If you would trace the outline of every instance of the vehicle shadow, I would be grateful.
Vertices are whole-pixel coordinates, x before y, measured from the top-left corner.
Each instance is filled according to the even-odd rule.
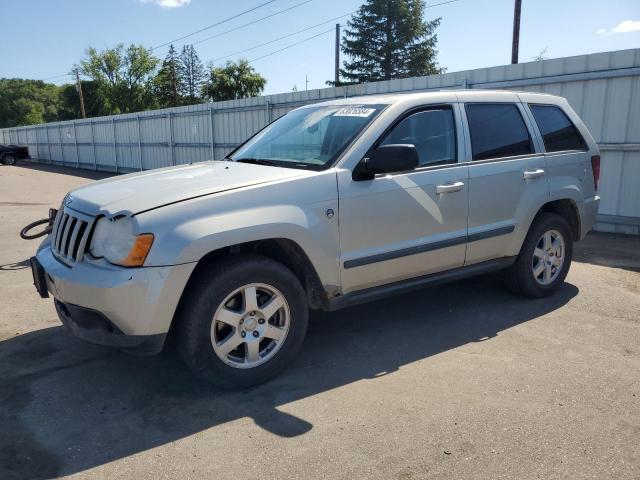
[[[22,261],[4,264],[0,265],[0,271],[12,271],[25,269],[30,267],[30,263],[28,259]]]
[[[595,232],[590,232],[583,241],[574,244],[574,261],[613,268],[617,268],[633,272],[640,273],[640,236]]]
[[[243,417],[252,418],[258,426],[282,437],[302,436],[314,427],[309,421],[280,411],[279,406],[362,380],[376,381],[380,376],[391,375],[403,366],[470,343],[484,341],[511,327],[552,312],[569,302],[579,291],[574,285],[565,284],[554,297],[540,300],[528,300],[507,293],[491,275],[454,283],[335,312],[314,314],[302,354],[291,368],[271,383],[243,391],[222,391],[202,382],[191,374],[172,351],[153,357],[137,357],[78,341],[62,327],[48,328],[0,341],[0,478],[45,478],[76,473],[165,444]]]
[[[59,165],[35,162],[22,161],[12,167],[17,168],[47,172],[89,179],[94,180],[98,180],[110,177],[115,175],[114,173],[110,172],[90,170],[83,168],[76,168]]]

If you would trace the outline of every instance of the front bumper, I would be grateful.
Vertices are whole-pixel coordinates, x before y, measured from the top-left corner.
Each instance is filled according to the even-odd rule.
[[[196,263],[160,267],[124,268],[113,266],[103,261],[85,260],[70,267],[62,263],[53,256],[48,238],[39,248],[36,257],[43,269],[47,289],[56,300],[56,308],[63,323],[77,336],[95,343],[125,348],[145,344],[145,337],[155,337],[160,349],[163,340],[169,330],[179,300]],[[86,321],[87,315],[95,320],[100,316],[106,322]]]
[[[61,321],[75,336],[89,342],[105,346],[116,347],[142,354],[154,354],[161,351],[167,334],[145,335],[126,335],[112,322],[100,312],[70,304],[66,304],[56,299],[54,300],[56,311]]]

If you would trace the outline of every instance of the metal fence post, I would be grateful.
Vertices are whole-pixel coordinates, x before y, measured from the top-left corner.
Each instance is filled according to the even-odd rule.
[[[94,170],[97,170],[97,164],[96,147],[94,137],[93,121],[91,119],[89,122],[91,137],[91,141],[93,153],[93,160]]]
[[[36,159],[39,160],[39,154],[38,135],[38,131],[37,127],[34,127],[35,137],[36,156]]]
[[[76,157],[77,161],[76,164],[76,168],[79,168],[80,166],[79,147],[78,148],[77,135],[76,123],[74,120],[73,122],[74,139],[76,150]]]
[[[215,160],[214,143],[214,112],[210,104],[209,106],[210,130],[210,141],[211,159],[209,160]]]
[[[142,145],[141,138],[140,116],[141,115],[137,115],[136,118],[137,126],[138,140],[139,162],[139,166],[141,172],[143,169]]]
[[[116,119],[112,118],[112,126],[113,142],[113,146],[115,161],[115,173],[118,173],[118,164],[117,145],[115,120]]]
[[[49,136],[49,129],[47,125],[45,128],[47,145],[48,151],[48,160],[50,164],[52,162],[51,155],[51,146]]]
[[[58,130],[60,145],[62,156],[62,160],[63,166],[66,166],[66,157],[65,155],[63,137],[61,131],[60,124],[58,124]]]
[[[172,124],[173,126],[172,117],[172,113],[170,112],[168,113],[169,133],[169,139],[171,158],[171,165],[175,165],[175,155],[174,148],[173,135],[173,131]]]
[[[272,119],[272,108],[271,104],[268,100],[265,102],[266,112],[266,116],[267,124],[271,123]]]

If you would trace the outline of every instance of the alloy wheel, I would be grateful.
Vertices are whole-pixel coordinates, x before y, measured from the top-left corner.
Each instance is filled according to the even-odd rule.
[[[561,233],[557,230],[548,230],[539,239],[534,250],[532,262],[532,272],[535,279],[540,285],[546,286],[554,282],[562,270],[565,258],[565,241]]]
[[[236,289],[225,298],[215,312],[211,326],[211,340],[214,351],[219,358],[228,365],[237,368],[254,368],[269,361],[283,345],[289,330],[291,313],[290,308],[283,294],[273,286],[260,283],[252,283]]]

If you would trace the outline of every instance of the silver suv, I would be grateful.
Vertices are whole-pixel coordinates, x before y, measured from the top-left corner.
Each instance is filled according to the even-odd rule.
[[[341,99],[300,107],[262,129],[223,160],[197,163],[110,178],[75,190],[65,197],[49,235],[32,260],[35,283],[42,296],[53,295],[60,319],[74,334],[89,341],[147,353],[160,352],[170,332],[184,360],[196,373],[221,386],[246,386],[265,381],[284,369],[300,350],[307,328],[309,309],[333,310],[434,283],[503,269],[509,287],[531,298],[551,295],[565,280],[572,257],[572,243],[583,238],[594,222],[600,197],[596,196],[600,159],[595,141],[564,98],[542,94],[489,91],[444,91]]]

